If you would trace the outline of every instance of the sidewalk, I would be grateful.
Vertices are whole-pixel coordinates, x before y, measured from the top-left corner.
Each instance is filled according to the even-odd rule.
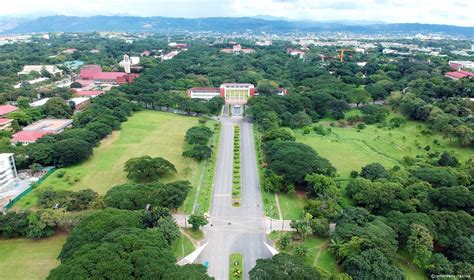
[[[294,229],[290,227],[291,220],[279,220],[266,217],[265,220],[265,230],[267,234],[271,233],[273,230],[278,231],[294,231]]]

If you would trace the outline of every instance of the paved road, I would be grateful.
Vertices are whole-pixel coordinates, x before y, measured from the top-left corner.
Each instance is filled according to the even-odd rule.
[[[248,273],[253,267],[258,258],[268,258],[272,256],[264,244],[266,240],[263,207],[259,188],[257,164],[255,156],[252,129],[252,125],[243,118],[230,118],[222,115],[221,120],[222,126],[220,143],[216,169],[215,184],[210,215],[210,224],[204,229],[207,233],[206,239],[209,243],[195,262],[203,264],[209,262],[208,273],[218,280],[229,278],[229,256],[233,253],[237,252],[242,254],[244,259],[244,271],[245,279],[248,279]],[[233,207],[231,203],[233,148],[233,133],[235,124],[241,126],[241,196],[241,207]]]

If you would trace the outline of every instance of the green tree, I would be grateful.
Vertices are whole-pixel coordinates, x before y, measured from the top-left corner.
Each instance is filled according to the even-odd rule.
[[[182,153],[183,156],[193,158],[199,161],[210,158],[212,154],[212,149],[205,145],[194,145]]]
[[[181,235],[180,229],[179,228],[175,221],[172,217],[166,216],[168,217],[163,217],[158,220],[155,229],[159,231],[163,234],[164,239],[166,240],[169,245],[171,245],[174,240],[178,239]]]
[[[209,127],[201,125],[202,126],[196,126],[191,128],[187,130],[185,137],[186,142],[190,144],[204,145],[208,145],[207,144],[213,133],[211,129]]]
[[[391,265],[387,259],[381,252],[376,249],[370,249],[358,254],[349,256],[343,263],[346,274],[347,273],[355,280],[367,280],[390,279],[397,279],[401,280],[404,279],[404,275],[402,271],[394,266]]]
[[[388,178],[388,173],[387,171],[381,164],[377,163],[372,163],[363,167],[359,175],[364,178],[371,180],[381,179],[384,178]]]
[[[314,174],[309,174],[305,176],[305,181],[308,182],[308,195],[313,198],[318,197],[327,200],[336,199],[338,195],[339,191],[335,182],[333,178],[318,174],[312,173]]]
[[[201,227],[208,224],[208,220],[207,219],[204,215],[203,213],[194,213],[189,216],[188,221],[192,226],[194,230],[198,230]]]
[[[105,233],[99,241],[79,247],[74,254],[63,259],[60,265],[51,271],[47,279],[66,279],[77,278],[86,279],[90,278],[101,279],[105,278],[110,279],[128,279],[132,278],[149,279],[161,279],[168,273],[175,269],[175,259],[170,248],[160,231],[156,230],[147,230],[130,227],[125,228],[119,228]]]
[[[141,156],[143,157],[133,158],[129,159],[125,164],[124,171],[128,173],[127,177],[134,180],[148,182],[153,181],[162,177],[169,174],[177,172],[176,168],[172,163],[167,160],[160,157],[154,158],[147,156]]]
[[[42,106],[42,108],[44,115],[55,118],[68,118],[72,115],[72,111],[70,107],[65,100],[59,97],[52,97],[47,101],[45,105]]]
[[[322,279],[319,272],[311,266],[305,264],[301,258],[280,253],[280,254],[275,255],[270,259],[258,259],[254,268],[249,273],[250,279],[255,280],[287,279],[316,280]]]
[[[60,167],[64,167],[76,164],[81,162],[85,160],[91,156],[93,152],[90,144],[82,140],[76,139],[66,139],[57,142],[53,144],[53,161],[56,165]]]
[[[427,267],[431,258],[433,247],[433,238],[430,233],[428,229],[421,225],[416,224],[412,224],[410,228],[410,234],[408,238],[407,245],[407,249],[410,254],[412,259],[414,263],[423,268]]]
[[[274,141],[265,146],[264,150],[265,154],[265,158],[268,164],[269,169],[279,175],[283,175],[285,179],[292,183],[299,184],[304,183],[304,177],[308,174],[315,173],[327,175],[333,175],[336,170],[327,159],[321,157],[310,147],[302,143],[290,142],[284,142]]]

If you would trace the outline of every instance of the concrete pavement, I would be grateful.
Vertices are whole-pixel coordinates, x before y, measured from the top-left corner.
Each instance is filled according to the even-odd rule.
[[[244,118],[221,116],[221,136],[214,181],[213,197],[210,213],[210,223],[205,228],[207,245],[197,259],[195,263],[208,264],[208,274],[219,280],[229,278],[229,257],[233,252],[242,254],[244,261],[244,278],[248,280],[248,272],[253,268],[258,258],[269,258],[273,255],[264,243],[267,242],[262,199],[260,193],[258,173],[252,130],[252,124]],[[233,144],[234,125],[240,125],[241,161],[241,207],[233,207],[231,194],[232,186]]]

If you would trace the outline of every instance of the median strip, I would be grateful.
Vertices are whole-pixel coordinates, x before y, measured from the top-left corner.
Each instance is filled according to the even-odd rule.
[[[234,126],[234,145],[233,150],[234,154],[233,159],[233,172],[232,193],[232,205],[237,207],[241,205],[241,189],[240,166],[240,127],[241,126],[238,125]]]

